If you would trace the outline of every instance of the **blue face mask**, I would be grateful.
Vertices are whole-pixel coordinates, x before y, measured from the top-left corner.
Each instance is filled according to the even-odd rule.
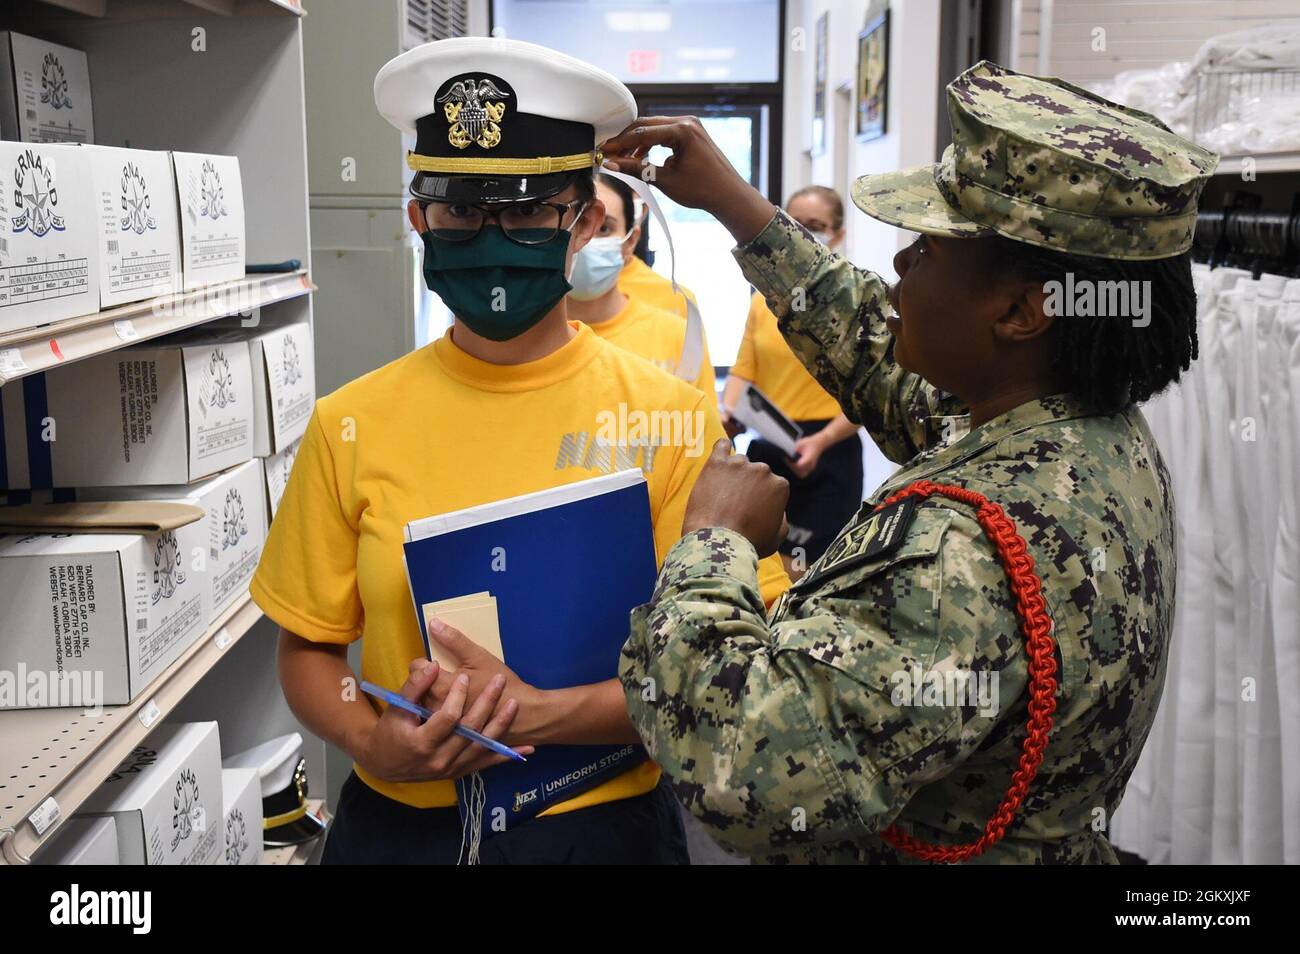
[[[499,227],[484,227],[475,238],[462,243],[437,238],[429,229],[421,234],[425,250],[423,272],[426,284],[473,333],[494,341],[510,340],[533,327],[572,289],[564,274],[570,232],[560,229],[550,241],[537,245],[521,245],[508,239]]]
[[[573,273],[570,279],[572,286],[571,297],[580,301],[594,300],[608,292],[615,284],[624,264],[622,249],[623,237],[609,236],[592,240],[576,254]]]

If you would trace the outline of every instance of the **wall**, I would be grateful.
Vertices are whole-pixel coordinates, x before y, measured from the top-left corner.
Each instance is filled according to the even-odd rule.
[[[1039,48],[1040,39],[1043,32],[1044,6],[1050,7],[1051,0],[1003,0],[1010,7],[1011,25],[1011,54],[1008,58],[1008,65],[1019,71],[1041,75]]]
[[[1018,69],[1054,75],[1085,86],[1110,78],[1122,70],[1155,67],[1171,61],[1191,59],[1205,40],[1212,36],[1258,26],[1300,15],[1298,0],[1131,0],[1119,3],[1101,0],[1014,0],[1022,10],[1019,36],[1022,46]],[[1104,30],[1105,49],[1094,49],[1094,30]]]
[[[858,34],[864,23],[868,4],[862,0],[791,0],[787,13],[789,29],[803,28],[803,52],[794,49],[793,34],[787,52],[785,175],[783,198],[805,184],[831,185],[846,200],[846,254],[851,260],[893,279],[892,256],[911,241],[910,234],[871,219],[852,207],[847,186],[860,175],[898,169],[934,161],[939,85],[937,63],[940,35],[940,0],[893,0],[890,9],[890,69],[886,136],[865,143],[855,140],[852,90],[856,75]],[[828,126],[826,151],[820,156],[810,157],[815,24],[822,13],[828,11]],[[844,86],[848,96],[837,93]]]
[[[856,80],[858,34],[866,21],[867,0],[788,0],[787,33],[783,199],[805,184],[821,184],[836,188],[845,203],[846,231],[844,254],[852,261],[894,281],[893,255],[912,241],[915,235],[870,218],[852,206],[848,186],[859,176],[933,162],[938,152],[935,140],[939,92],[940,0],[891,0],[890,9],[889,78],[886,136],[865,143],[855,140],[853,88]],[[815,21],[828,11],[827,114],[828,125],[825,152],[815,158],[810,155],[815,56]],[[863,439],[864,491],[883,483],[895,469],[869,439]]]
[[[847,186],[857,176],[934,161],[936,154],[935,133],[939,87],[936,64],[939,46],[940,0],[893,0],[891,7],[890,80],[887,135],[879,139],[859,144],[853,134],[853,102],[851,92],[856,74],[857,36],[864,22],[869,0],[787,0],[786,79],[784,101],[783,181],[779,190],[783,198],[804,185],[815,183],[835,187],[849,204]],[[852,260],[893,278],[891,257],[910,240],[907,234],[850,209],[845,209],[848,229],[845,251]],[[815,19],[829,10],[828,51],[829,127],[825,154],[810,158]],[[488,0],[470,0],[470,33],[486,33]],[[838,88],[845,87],[849,96],[836,95]],[[842,116],[836,116],[835,103],[842,105]]]

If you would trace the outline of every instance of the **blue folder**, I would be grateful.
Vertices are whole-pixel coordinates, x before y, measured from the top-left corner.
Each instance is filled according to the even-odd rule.
[[[429,638],[420,607],[428,603],[486,591],[496,598],[504,661],[522,680],[545,690],[600,682],[616,676],[620,650],[627,638],[630,611],[651,598],[657,571],[647,486],[640,470],[628,470],[408,524],[405,560],[418,623],[428,652]],[[641,745],[540,746],[526,764],[508,763],[481,772],[483,802],[470,808],[469,784],[458,784],[462,821],[479,826],[484,840],[647,760]]]

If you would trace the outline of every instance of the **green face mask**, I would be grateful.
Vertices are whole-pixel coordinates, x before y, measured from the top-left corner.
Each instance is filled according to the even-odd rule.
[[[430,229],[421,234],[425,250],[423,273],[427,285],[472,332],[490,340],[505,341],[522,334],[541,320],[572,287],[564,275],[570,232],[561,229],[550,241],[537,245],[521,245],[508,239],[499,227],[486,227],[472,240],[457,243],[438,238]]]

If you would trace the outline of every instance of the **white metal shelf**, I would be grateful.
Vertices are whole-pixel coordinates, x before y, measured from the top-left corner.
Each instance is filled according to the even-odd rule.
[[[86,52],[92,77],[97,141],[106,144],[239,156],[246,218],[247,262],[302,261],[304,269],[295,273],[251,276],[216,288],[243,298],[233,307],[211,306],[212,290],[161,298],[29,330],[0,334],[0,383],[275,302],[313,325],[302,34],[308,0],[0,0],[0,26],[36,35]],[[240,640],[262,615],[247,599],[224,615],[133,703],[84,716],[81,710],[0,710],[0,864],[28,862],[157,723],[166,718],[214,718],[222,724],[222,741],[238,749],[289,731],[301,731],[313,781],[325,786],[325,746],[292,716],[274,680],[274,640]],[[59,819],[39,836],[29,818],[52,798],[58,803]],[[194,56],[191,31],[202,26],[205,52]],[[202,680],[224,656],[222,672]],[[146,727],[139,715],[157,710]]]
[[[186,694],[263,615],[248,596],[221,614],[207,632],[130,704],[104,707],[97,715],[78,708],[10,710],[0,712],[0,863],[26,864],[130,752],[175,708]],[[39,835],[28,818],[52,797],[58,805],[58,820]]]
[[[322,835],[305,844],[276,848],[264,849],[260,864],[269,866],[302,865],[309,864],[320,848],[326,835]],[[317,817],[328,825],[330,818],[323,799],[307,799],[307,812]]]
[[[276,7],[298,16],[306,15],[301,0],[183,0],[183,3],[203,11],[223,16],[258,15],[271,12],[267,7]]]
[[[40,0],[43,4],[97,19],[110,19],[145,16],[176,16],[203,12],[230,17],[249,15],[263,15],[286,12],[300,17],[306,15],[301,0]]]
[[[150,299],[43,326],[0,334],[0,385],[36,373],[230,315],[310,293],[314,288],[305,270],[293,272],[252,275],[199,290]]]
[[[1259,173],[1280,172],[1300,172],[1300,151],[1289,151],[1291,152],[1262,153],[1249,156],[1222,156],[1215,175],[1240,175],[1247,159],[1254,160],[1254,171]]]

